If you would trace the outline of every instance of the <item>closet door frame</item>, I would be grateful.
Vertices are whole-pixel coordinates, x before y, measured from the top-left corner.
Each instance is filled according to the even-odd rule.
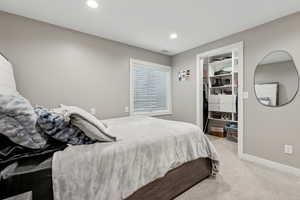
[[[243,149],[244,131],[244,96],[247,96],[247,94],[244,90],[244,42],[242,41],[237,43],[202,53],[198,54],[196,57],[196,114],[196,124],[203,129],[203,76],[203,72],[204,58],[229,52],[233,51],[238,52],[236,56],[237,56],[238,60],[238,92],[239,96],[238,101],[238,154],[240,158],[244,153]]]

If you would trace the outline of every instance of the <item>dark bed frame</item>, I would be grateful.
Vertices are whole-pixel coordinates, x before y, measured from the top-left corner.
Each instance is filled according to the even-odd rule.
[[[212,171],[211,159],[205,158],[201,158],[194,161],[189,162],[175,169],[170,171],[162,178],[156,180],[148,184],[137,191],[132,195],[125,200],[170,200],[175,198],[195,185],[205,179],[209,177]]]
[[[144,186],[124,200],[170,200],[175,198],[192,187],[196,184],[210,176],[212,169],[211,159],[205,158],[199,158],[199,159],[189,162],[175,169],[168,172],[165,176],[154,181]],[[27,192],[32,191],[32,200],[53,200],[52,179],[52,172],[51,168],[46,168],[38,170],[30,170],[26,173],[20,173],[25,166],[20,166],[22,169],[15,174],[6,179],[1,180],[0,186],[1,192],[0,199],[4,199],[10,197]]]

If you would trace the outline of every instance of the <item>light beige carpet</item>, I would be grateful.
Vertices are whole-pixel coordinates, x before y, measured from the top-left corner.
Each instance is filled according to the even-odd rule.
[[[208,136],[214,144],[220,154],[221,168],[220,174],[213,178],[206,179],[177,198],[175,200],[300,200],[300,178],[248,162],[240,160],[237,155],[237,144],[229,141],[225,139]]]

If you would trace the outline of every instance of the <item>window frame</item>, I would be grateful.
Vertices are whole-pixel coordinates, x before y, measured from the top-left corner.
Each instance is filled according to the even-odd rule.
[[[172,81],[171,83],[172,68],[169,66],[159,64],[136,59],[130,58],[130,115],[137,115],[156,116],[171,115],[172,113]],[[135,112],[134,109],[134,93],[135,95],[134,88],[134,81],[135,83],[134,71],[133,69],[135,64],[139,64],[144,65],[148,67],[162,69],[167,70],[167,105],[168,109],[166,110],[147,112]]]

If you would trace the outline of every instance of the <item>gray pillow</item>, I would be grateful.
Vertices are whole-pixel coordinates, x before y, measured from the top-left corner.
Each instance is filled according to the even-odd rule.
[[[36,126],[37,116],[34,110],[29,101],[17,93],[6,95],[0,94],[0,133],[6,136],[13,142],[22,146],[33,149],[38,149],[43,148],[46,144],[46,139],[36,130]]]

